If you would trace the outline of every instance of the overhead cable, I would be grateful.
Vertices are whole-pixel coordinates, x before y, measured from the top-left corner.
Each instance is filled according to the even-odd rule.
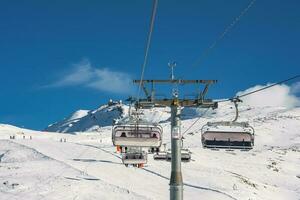
[[[194,67],[200,64],[204,58],[208,56],[211,51],[217,46],[220,41],[224,39],[224,38],[232,28],[234,28],[236,25],[241,19],[248,11],[254,4],[256,1],[257,0],[252,0],[247,6],[247,7],[243,9],[239,15],[235,18],[234,19],[224,30],[214,42],[207,48],[203,51],[199,58],[192,66]]]
[[[208,112],[209,108],[207,108],[193,123],[182,133],[182,138],[196,123],[201,119],[202,119],[203,116]]]
[[[250,92],[240,95],[230,98],[216,101],[214,102],[220,102],[233,101],[231,100],[242,98],[249,95],[262,91],[281,84],[295,79],[300,78],[300,74],[295,76],[294,76],[290,78],[280,81],[270,85],[264,87]]]
[[[140,79],[141,81],[138,88],[137,101],[139,101],[142,84],[142,81],[144,77],[145,70],[148,59],[148,57],[151,41],[152,35],[155,19],[156,13],[158,2],[158,0],[154,0],[153,3],[153,5],[151,17],[150,26],[147,39],[145,50],[144,58],[142,68],[141,77]]]

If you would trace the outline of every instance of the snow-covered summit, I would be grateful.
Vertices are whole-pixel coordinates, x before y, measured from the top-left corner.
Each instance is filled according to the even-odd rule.
[[[124,117],[127,112],[128,106],[124,105],[120,102],[111,102],[111,103],[103,105],[98,108],[94,110],[79,110],[75,112],[68,117],[60,121],[50,125],[44,131],[55,132],[60,132],[67,133],[78,132],[93,131],[97,131],[100,127],[109,126],[113,123],[113,120]]]
[[[122,103],[123,102],[111,101],[107,104],[103,105],[98,108],[94,110],[79,110],[75,112],[68,117],[58,122],[49,125],[45,130],[51,132],[71,133],[78,132],[90,132],[100,130],[100,127],[111,126],[114,121],[128,116],[129,106]],[[143,110],[142,115],[141,113],[142,117],[148,121],[159,123],[160,122],[168,120],[170,116],[170,108],[153,108],[151,109]]]

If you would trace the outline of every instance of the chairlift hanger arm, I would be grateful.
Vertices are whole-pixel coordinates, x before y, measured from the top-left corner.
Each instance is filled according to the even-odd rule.
[[[203,90],[200,94],[200,99],[204,99],[205,95],[207,94],[208,90],[210,84],[206,84],[204,89]]]
[[[151,96],[150,96],[148,91],[144,84],[142,82],[142,88],[147,98],[151,98]]]

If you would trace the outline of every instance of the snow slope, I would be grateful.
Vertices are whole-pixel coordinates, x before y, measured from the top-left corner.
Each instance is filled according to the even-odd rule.
[[[32,131],[7,125],[0,125],[0,199],[125,199],[169,199],[169,189],[170,163],[165,161],[155,161],[149,153],[147,165],[143,169],[122,166],[120,155],[116,153],[111,141],[111,126],[100,126],[92,132],[86,132],[82,134],[70,134]],[[300,108],[289,109],[282,107],[252,107],[245,105],[240,106],[241,121],[248,119],[255,129],[255,148],[248,152],[223,150],[217,151],[202,149],[200,135],[200,129],[207,121],[228,120],[234,118],[234,110],[230,103],[222,103],[217,110],[195,109],[183,109],[182,114],[182,132],[185,133],[184,147],[189,148],[192,153],[192,161],[188,163],[182,163],[185,199],[250,199],[273,200],[300,199]],[[155,109],[144,112],[144,117],[156,121],[160,121],[164,129],[164,143],[169,144],[170,138],[169,109]],[[101,112],[109,109],[113,114],[115,110],[110,105],[97,110]],[[206,114],[193,127],[189,128],[204,112]],[[13,135],[17,138],[14,141],[8,138]],[[60,140],[66,138],[66,143]],[[87,122],[86,128],[91,127]]]

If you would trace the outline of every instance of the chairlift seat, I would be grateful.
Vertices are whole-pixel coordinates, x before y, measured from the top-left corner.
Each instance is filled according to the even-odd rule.
[[[181,149],[181,161],[185,162],[189,162],[191,159],[191,152],[187,149]],[[171,150],[169,150],[167,151],[167,155],[166,159],[169,161],[171,161],[171,155],[172,157]]]
[[[146,164],[147,162],[147,153],[143,152],[129,152],[127,153],[123,153],[122,156],[122,160],[123,164],[128,165],[142,164]]]
[[[220,122],[218,123],[209,123],[205,125],[202,129],[201,139],[202,141],[203,148],[229,149],[242,149],[246,150],[247,149],[249,150],[253,148],[254,142],[254,129],[247,123],[242,123],[236,122],[232,123],[224,122]]]
[[[156,160],[166,160],[167,158],[167,152],[157,152],[157,153],[153,155],[153,159]]]
[[[162,143],[162,127],[156,124],[152,124],[148,123],[150,124],[117,124],[113,127],[112,134],[112,140],[114,145],[117,146],[127,146],[154,147],[160,147]]]

